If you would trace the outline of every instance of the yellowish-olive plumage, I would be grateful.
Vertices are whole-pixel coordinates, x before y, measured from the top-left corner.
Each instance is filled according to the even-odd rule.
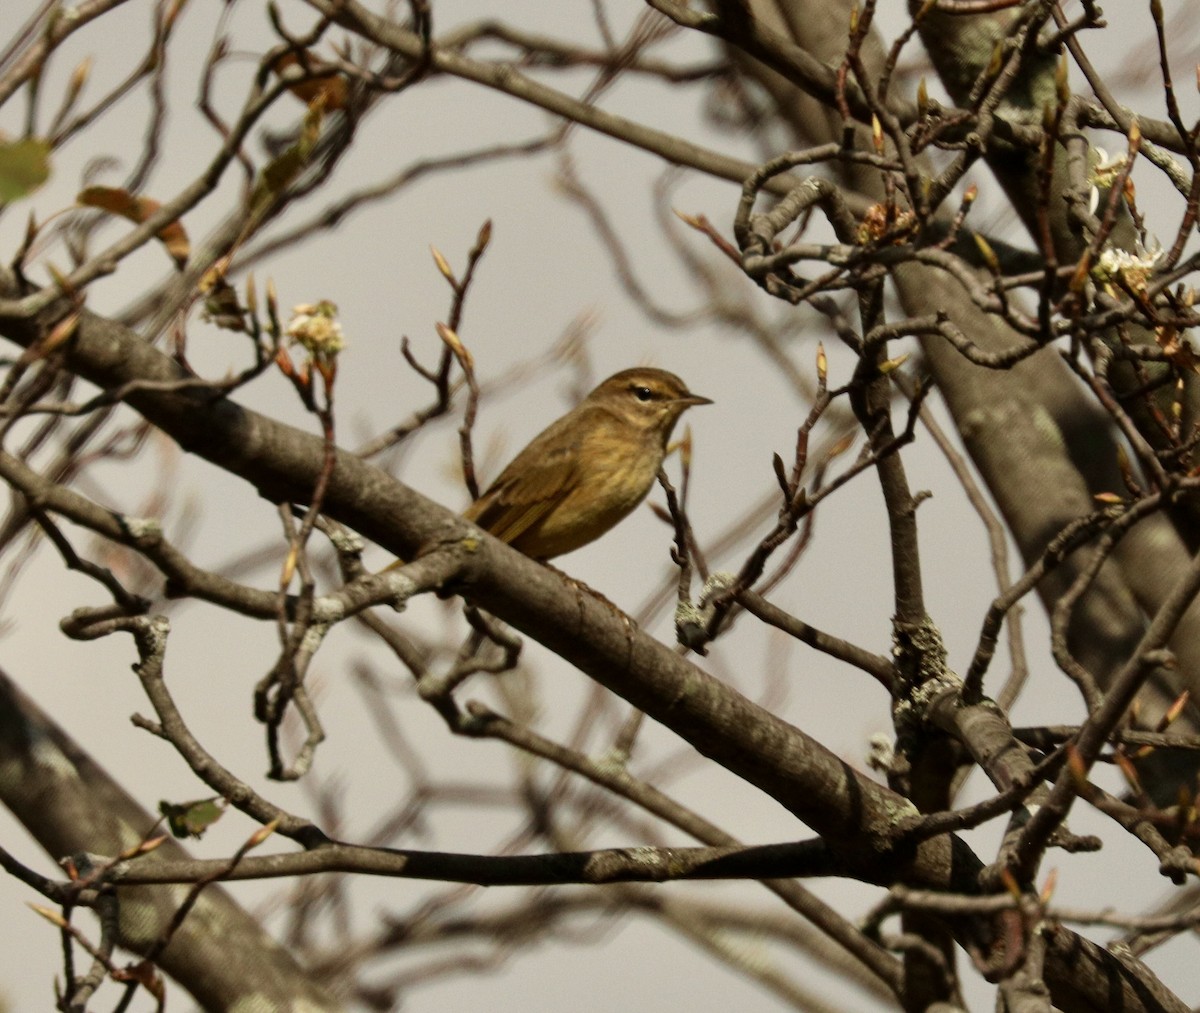
[[[712,403],[709,399],[691,394],[681,379],[665,370],[637,367],[617,373],[600,384],[576,407],[533,438],[463,516],[533,558],[547,559],[570,552],[601,536],[631,512],[646,497],[662,464],[671,432],[680,415],[691,406]]]

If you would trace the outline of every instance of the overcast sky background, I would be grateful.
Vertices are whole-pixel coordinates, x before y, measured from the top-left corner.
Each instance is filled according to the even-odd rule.
[[[348,342],[337,385],[341,443],[356,446],[428,402],[427,390],[398,354],[403,334],[423,361],[434,362],[451,297],[429,256],[432,243],[459,269],[482,221],[492,219],[495,234],[468,300],[461,332],[484,383],[551,347],[577,319],[592,320],[587,348],[593,381],[640,362],[671,369],[716,404],[687,414],[695,440],[691,516],[701,542],[711,542],[747,505],[775,488],[770,454],[791,458],[796,430],[809,408],[743,336],[709,324],[674,331],[652,324],[629,302],[585,217],[555,191],[556,155],[431,176],[313,241],[254,268],[258,279],[273,278],[284,307],[325,298],[338,303]],[[101,602],[100,591],[45,552],[6,601],[0,664],[151,811],[161,798],[179,801],[207,794],[168,747],[128,723],[129,714],[150,711],[129,666],[136,658],[128,637],[78,644],[58,633],[57,622],[75,606]],[[612,1010],[616,988],[626,1010],[787,1008],[659,927],[636,917],[614,930],[536,948],[484,975],[465,975],[409,994],[406,1009]],[[263,736],[251,713],[251,691],[277,655],[276,631],[196,603],[173,604],[167,677],[193,730],[230,767],[284,807],[312,813],[305,786],[266,783]],[[772,599],[815,625],[881,652],[889,647],[890,573],[883,509],[876,482],[865,475],[821,507],[813,547]],[[890,729],[887,698],[874,682],[743,621],[703,664],[862,767],[870,734]],[[422,85],[371,114],[329,197],[429,156],[542,134],[552,122],[540,112],[474,85],[441,80]],[[164,476],[174,496],[162,519],[171,538],[185,530],[195,562],[217,569],[279,534],[275,512],[244,484],[163,444],[130,466],[107,466],[84,484],[85,491],[129,514],[143,512]],[[957,669],[966,666],[994,588],[984,532],[928,437],[905,455],[913,488],[934,493],[920,508],[928,601]],[[332,634],[314,665],[328,740],[320,749],[313,777],[338,784],[346,818],[341,837],[367,832],[403,789],[374,739],[371,714],[348,676],[365,643],[349,628]],[[664,168],[658,159],[578,128],[569,146],[581,177],[600,196],[653,298],[676,311],[695,307],[699,296],[653,215],[651,188]],[[784,809],[699,760],[671,734],[651,726],[638,746],[636,772],[673,757],[688,759],[670,792],[752,844],[807,836]],[[673,578],[667,529],[644,507],[604,539],[560,561],[560,566],[632,612]],[[193,2],[171,53],[172,111],[163,162],[146,191],[163,200],[189,179],[212,151],[214,135],[191,107],[221,4]],[[0,219],[0,250],[12,251],[30,206],[43,218],[71,203],[90,159],[115,156],[122,162],[94,180],[115,185],[139,151],[146,107],[137,97],[55,157],[53,179],[41,193]],[[47,1008],[60,961],[56,931],[22,905],[39,899],[15,881],[0,878],[0,989],[15,1010]],[[476,430],[477,463],[485,483],[529,437],[570,406],[573,373],[559,368],[484,403]],[[1072,828],[1106,833],[1106,851],[1062,864],[1057,899],[1088,905],[1102,876],[1106,902],[1135,908],[1166,891],[1149,859],[1079,806]],[[747,159],[757,154],[704,119],[702,90],[628,79],[604,94],[603,107]],[[44,86],[52,97],[85,53],[96,59],[89,95],[123,74],[148,37],[150,3],[134,0],[77,35],[55,60]],[[472,784],[503,783],[514,757],[498,745],[454,739],[428,708],[411,699],[396,711],[410,743],[441,776]],[[599,43],[586,2],[483,4],[434,2],[435,33],[487,15],[553,36]],[[467,501],[457,468],[457,415],[434,425],[392,466],[399,479],[454,508]],[[818,336],[831,354],[831,386],[849,378],[849,361],[815,313],[775,304],[680,226],[685,242],[723,273],[726,294],[767,318],[796,313],[809,329],[794,344],[793,360],[811,377]],[[1077,721],[1082,711],[1069,684],[1048,661],[1044,621],[1033,602],[1026,631],[1037,686],[1015,710],[1015,724]],[[584,677],[529,641],[525,655],[541,683],[544,733],[565,738],[593,687]],[[411,847],[487,852],[519,828],[519,821],[452,808],[440,810]],[[267,36],[263,4],[243,0],[228,26],[237,58],[218,77],[218,99],[232,110]],[[116,311],[171,268],[161,249],[150,247],[88,294],[91,309]],[[739,187],[686,172],[671,200],[674,208],[705,213],[727,234]],[[246,364],[245,339],[191,320],[188,355],[212,376]],[[269,372],[237,399],[315,431],[283,377]],[[363,914],[411,911],[428,885],[374,879],[357,884]],[[202,857],[228,854],[253,828],[232,812],[191,850]],[[1190,981],[1191,941],[1165,948],[1151,965],[1177,988]],[[758,887],[679,884],[661,888],[682,895],[736,896],[769,909],[775,902]],[[23,860],[52,875],[52,863],[5,814],[0,839]],[[842,882],[811,885],[846,911],[864,911],[879,891]],[[397,621],[420,628],[462,623],[455,608],[421,601]],[[700,62],[711,53],[705,40],[678,35],[660,54]],[[227,206],[218,194],[185,221],[195,241]],[[608,5],[619,36],[644,8],[633,0]],[[287,888],[238,884],[234,895],[251,906]],[[590,75],[555,72],[542,77],[570,93],[582,93]],[[19,132],[24,105],[16,100],[0,111],[0,130]],[[770,524],[765,521],[717,566],[733,567]],[[297,31],[310,22],[299,3],[283,3],[284,20]],[[33,0],[7,0],[8,22],[17,25],[34,6]],[[253,576],[257,586],[272,586],[281,556]],[[484,681],[476,678],[464,695],[496,699]],[[997,831],[987,826],[973,838],[989,854]],[[650,627],[670,643],[669,608]],[[905,6],[893,0],[880,13],[893,24]],[[398,685],[407,676],[374,651]],[[1116,28],[1111,39],[1128,51],[1130,34]],[[801,972],[813,987],[823,987],[820,970]],[[180,989],[171,989],[171,1008],[188,1005]],[[997,687],[1007,668],[1002,656],[993,666]],[[980,987],[973,1010],[991,1007]],[[481,902],[504,904],[500,889]],[[845,1008],[875,1008],[857,997]],[[1091,35],[1088,51],[1106,56]]]

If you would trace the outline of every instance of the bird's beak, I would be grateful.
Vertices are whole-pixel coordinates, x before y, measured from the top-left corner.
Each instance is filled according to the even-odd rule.
[[[693,406],[705,405],[715,403],[710,399],[702,396],[689,393],[685,396],[675,399],[675,403],[688,407]]]

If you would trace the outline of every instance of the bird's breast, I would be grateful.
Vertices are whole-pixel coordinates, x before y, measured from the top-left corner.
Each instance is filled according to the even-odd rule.
[[[599,537],[628,515],[647,495],[666,454],[659,441],[631,440],[627,439],[596,439],[584,441],[577,462],[577,479],[564,497],[523,540],[536,547],[532,554],[548,557],[563,554],[588,543]]]

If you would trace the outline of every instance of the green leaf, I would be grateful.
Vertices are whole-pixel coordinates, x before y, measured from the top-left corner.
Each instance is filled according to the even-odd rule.
[[[174,804],[167,801],[160,801],[159,808],[160,812],[167,820],[172,832],[176,838],[201,837],[206,830],[222,816],[226,802],[223,798],[215,797],[178,804]]]
[[[262,211],[296,179],[307,164],[319,137],[324,113],[325,101],[323,96],[318,96],[309,106],[300,132],[295,143],[267,165],[260,171],[251,200],[252,210],[256,215]]]
[[[44,140],[33,138],[11,142],[0,142],[0,201],[10,202],[28,195],[42,185],[50,175],[49,146]]]

